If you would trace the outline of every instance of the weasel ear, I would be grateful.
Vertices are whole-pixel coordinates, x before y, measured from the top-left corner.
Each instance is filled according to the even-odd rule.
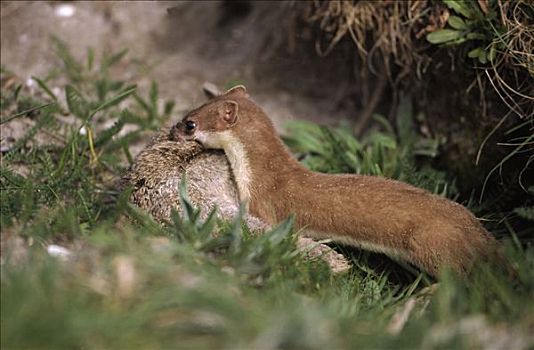
[[[244,85],[238,85],[231,88],[224,93],[224,95],[236,95],[236,96],[248,98],[249,96]]]
[[[228,126],[232,126],[233,125],[237,122],[238,116],[238,105],[235,101],[227,100],[222,103],[220,108],[219,109],[219,114],[221,118],[225,121]]]

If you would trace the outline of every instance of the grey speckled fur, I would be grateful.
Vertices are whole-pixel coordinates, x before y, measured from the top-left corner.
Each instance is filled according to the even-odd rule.
[[[207,216],[213,208],[217,206],[219,217],[226,219],[233,219],[237,214],[239,209],[237,192],[231,169],[223,152],[216,150],[207,150],[195,142],[178,142],[169,140],[169,129],[164,129],[158,133],[146,148],[141,151],[130,168],[121,180],[121,187],[132,186],[134,190],[129,200],[153,216],[157,221],[161,222],[170,218],[172,208],[181,211],[179,189],[182,178],[186,174],[189,200],[200,209],[203,217]],[[248,215],[245,219],[251,230],[260,230],[268,226],[259,219]]]

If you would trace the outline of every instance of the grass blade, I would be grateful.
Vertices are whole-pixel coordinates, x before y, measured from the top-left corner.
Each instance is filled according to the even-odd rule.
[[[0,121],[0,125],[8,122],[12,120],[30,113],[44,108],[55,104],[55,102],[51,102],[41,105],[37,106],[15,114],[5,118],[5,119]]]

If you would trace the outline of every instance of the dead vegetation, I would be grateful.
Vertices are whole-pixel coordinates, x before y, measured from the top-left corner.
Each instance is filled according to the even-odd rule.
[[[528,1],[492,1],[484,0],[469,2],[464,8],[445,0],[441,2],[424,0],[398,1],[323,1],[317,0],[309,3],[303,11],[303,17],[307,22],[318,25],[324,35],[315,42],[318,55],[328,55],[341,40],[348,37],[354,42],[356,51],[362,62],[360,70],[368,70],[379,78],[385,75],[394,88],[399,88],[399,83],[411,77],[422,79],[433,60],[431,44],[425,38],[428,34],[441,31],[448,26],[458,29],[458,20],[465,37],[451,31],[443,34],[460,36],[454,41],[439,41],[447,44],[451,49],[466,43],[485,49],[490,49],[488,56],[490,63],[483,71],[478,70],[477,75],[486,75],[490,81],[495,81],[494,87],[506,97],[514,96],[525,101],[511,103],[511,109],[522,103],[532,102],[533,96],[532,86],[520,80],[522,70],[527,70],[530,79],[534,73],[534,46],[533,5]],[[511,71],[516,80],[508,82],[504,79],[502,71]],[[519,109],[521,116],[528,116],[532,110]],[[483,22],[484,28],[475,27],[479,22]],[[487,75],[490,68],[493,76]]]
[[[355,44],[359,55],[367,64],[367,68],[375,74],[379,75],[385,72],[389,78],[393,79],[391,68],[391,62],[403,69],[399,77],[405,76],[415,66],[419,76],[429,62],[429,58],[422,54],[416,43],[426,32],[442,28],[446,21],[447,15],[442,6],[428,6],[427,1],[385,2],[360,1],[356,2],[340,1],[313,1],[305,11],[304,18],[310,22],[317,22],[319,26],[326,34],[326,44],[318,41],[316,46],[318,54],[323,55],[330,53],[336,44],[347,35]]]

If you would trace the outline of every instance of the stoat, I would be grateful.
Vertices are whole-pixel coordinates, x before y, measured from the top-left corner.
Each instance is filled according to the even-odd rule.
[[[275,224],[293,213],[296,217],[296,225],[313,238],[329,238],[342,243],[385,254],[412,263],[435,277],[445,266],[461,273],[468,270],[477,256],[486,255],[495,250],[496,242],[468,209],[461,205],[408,184],[380,177],[347,174],[333,175],[314,172],[301,165],[284,146],[271,121],[261,108],[252,101],[243,86],[237,86],[187,114],[185,118],[173,127],[170,135],[177,140],[194,140],[207,148],[224,150],[230,164],[237,186],[239,199],[248,205],[250,214],[270,224]]]

